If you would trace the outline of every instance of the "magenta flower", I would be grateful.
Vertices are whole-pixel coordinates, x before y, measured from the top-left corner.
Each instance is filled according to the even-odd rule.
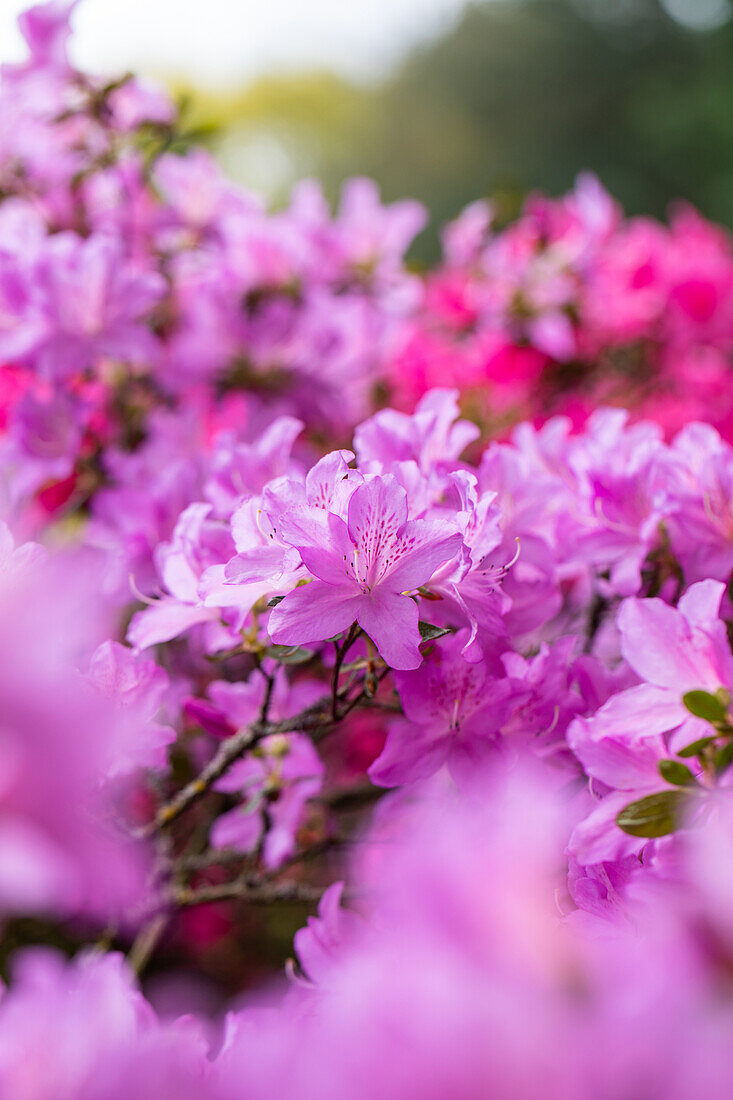
[[[659,763],[712,732],[708,723],[692,715],[682,700],[689,691],[730,691],[733,686],[733,665],[725,625],[718,615],[724,584],[708,580],[691,586],[674,609],[659,599],[625,600],[617,617],[623,655],[633,670],[644,682],[612,696],[593,716],[573,722],[567,740],[593,782],[590,787],[596,803],[574,831],[569,850],[582,863],[590,864],[623,858],[642,849],[649,841],[624,834],[616,823],[616,816],[629,804],[666,787],[658,769]],[[688,759],[686,765],[700,770]]]
[[[29,569],[42,563],[46,552],[42,546],[36,543],[30,542],[18,545],[8,525],[0,519],[0,577],[4,585],[16,577],[21,577]]]
[[[673,441],[670,450],[673,456],[683,463],[678,483],[673,487],[678,509],[667,522],[671,545],[688,583],[706,579],[727,580],[733,570],[733,511],[730,506],[733,495],[733,453],[714,428],[707,424],[693,423],[686,426]]]
[[[276,419],[251,443],[243,442],[232,432],[223,433],[210,461],[211,473],[204,490],[206,498],[211,501],[217,515],[229,517],[244,494],[257,494],[274,478],[291,473],[294,465],[291,456],[293,444],[302,431],[304,426],[302,422],[292,417],[283,416]]]
[[[148,364],[157,357],[156,340],[143,321],[166,291],[166,282],[160,273],[146,270],[126,257],[122,241],[102,233],[81,240],[70,232],[49,238],[41,255],[36,277],[43,293],[46,318],[46,337],[36,351],[39,369],[54,377],[87,367],[103,356]]]
[[[266,696],[267,684],[265,676],[256,671],[247,681],[234,683],[216,681],[208,686],[208,700],[190,698],[185,701],[185,712],[211,734],[217,737],[231,736],[239,729],[254,723],[260,714]],[[264,663],[263,670],[273,674],[273,687],[271,692],[268,713],[272,720],[283,721],[296,715],[302,710],[316,702],[324,693],[325,688],[318,681],[310,679],[295,683],[289,683],[283,668],[268,660]]]
[[[33,947],[14,958],[12,990],[0,1001],[0,1091],[3,1096],[23,1100],[118,1100],[133,1096],[147,1100],[171,1090],[181,1100],[206,1099],[207,1046],[202,1025],[191,1016],[177,1021],[161,1021],[141,993],[123,954],[83,951],[70,961],[50,948]],[[49,1046],[49,1034],[55,1037]]]
[[[200,588],[203,573],[211,566],[226,560],[231,556],[232,543],[228,530],[223,524],[210,519],[211,505],[196,503],[188,506],[180,516],[175,528],[171,542],[158,544],[155,557],[160,577],[169,594],[150,601],[147,607],[133,616],[128,631],[128,640],[138,651],[171,639],[197,625],[217,622],[221,614],[221,605],[208,606],[204,604]],[[232,587],[232,604],[236,603],[236,589]]]
[[[347,629],[355,620],[372,639],[387,664],[396,669],[412,669],[420,664],[418,617],[417,604],[405,594],[428,582],[437,567],[454,556],[462,546],[462,537],[450,520],[407,520],[407,495],[392,476],[375,477],[356,488],[349,501],[346,522],[334,513],[306,515],[300,519],[300,537],[295,544],[314,581],[295,589],[272,611],[269,633],[276,644],[301,645],[330,638]]]
[[[261,496],[247,498],[235,511],[231,520],[232,534],[238,553],[224,568],[223,575],[228,585],[249,586],[253,604],[260,595],[287,594],[303,576],[303,566],[297,550],[288,540],[287,534],[298,521],[298,517],[318,509],[325,513],[343,510],[355,485],[361,481],[361,476],[349,468],[348,463],[354,457],[351,451],[335,451],[326,455],[315,464],[305,477],[305,482],[284,477],[274,479],[265,489]],[[226,585],[220,589],[222,598],[226,600]]]
[[[18,19],[19,28],[29,49],[30,57],[27,62],[20,65],[8,66],[4,75],[17,75],[44,71],[62,76],[68,76],[71,70],[67,53],[67,44],[71,35],[70,18],[79,0],[49,0],[49,2],[38,4],[21,13]]]
[[[594,798],[589,811],[574,829],[570,839],[569,852],[581,865],[613,863],[639,853],[657,842],[624,833],[616,822],[617,815],[629,804],[664,789],[666,785],[658,769],[659,762],[669,756],[662,737],[657,735],[645,738],[641,743],[633,744],[628,737],[610,736],[594,739],[595,719],[577,719],[570,727],[568,741],[591,780],[591,794]]]
[[[139,899],[144,885],[147,859],[116,822],[119,816],[105,779],[136,752],[140,732],[110,697],[90,691],[77,671],[111,627],[104,599],[89,600],[90,589],[99,592],[100,575],[89,556],[66,557],[42,552],[38,546],[27,543],[13,550],[7,528],[0,527],[0,609],[0,697],[2,701],[0,739],[3,779],[0,788],[0,912],[85,913],[104,918],[121,913]]]
[[[418,669],[396,674],[396,682],[406,719],[397,718],[392,722],[384,749],[369,769],[371,781],[384,786],[403,785],[427,778],[445,764],[458,781],[469,779],[496,749],[500,728],[509,716],[514,700],[509,699],[514,684],[508,677],[500,678],[503,671],[500,661],[483,659],[468,664],[464,655],[468,631],[463,630],[444,641]]]
[[[455,466],[461,453],[478,437],[479,431],[471,422],[459,419],[458,390],[433,389],[424,396],[411,416],[391,409],[382,410],[360,425],[355,431],[355,447],[360,465],[369,469],[369,464],[415,461],[422,473],[427,475],[439,465]]]
[[[615,725],[626,722],[625,735],[636,741],[657,733],[673,731],[670,746],[675,752],[709,731],[705,722],[691,716],[681,699],[689,691],[702,690],[713,694],[722,688],[730,692],[733,688],[733,663],[725,624],[719,617],[720,606],[725,590],[723,583],[707,580],[691,586],[680,600],[676,610],[658,599],[624,601],[617,622],[621,635],[623,656],[636,674],[646,682],[613,698],[599,714],[607,709],[613,712]]]
[[[341,902],[344,886],[344,882],[336,882],[325,891],[319,903],[317,916],[308,918],[307,925],[299,930],[294,937],[294,944],[300,966],[310,981],[322,989],[328,989],[328,982],[353,945],[363,938],[367,928],[366,923],[359,914],[342,906]]]
[[[210,843],[215,847],[233,847],[249,853],[263,840],[263,861],[268,868],[276,868],[294,852],[296,844],[295,834],[302,820],[306,803],[317,795],[321,789],[325,769],[311,741],[302,734],[273,734],[263,739],[250,755],[235,764],[216,784],[216,789],[239,795],[242,799],[241,804],[217,818],[212,830]]]
[[[165,671],[153,661],[116,642],[106,641],[93,653],[88,678],[100,694],[109,701],[111,708],[116,706],[126,738],[121,746],[109,774],[115,775],[140,767],[163,767],[166,761],[166,746],[175,740],[175,731],[158,720],[164,696],[169,686],[169,678]]]
[[[311,741],[299,733],[267,736],[243,759],[237,762],[216,784],[216,789],[241,796],[241,804],[218,818],[212,829],[211,842],[214,847],[234,847],[249,853],[263,841],[263,857],[267,867],[276,868],[295,848],[295,834],[301,822],[306,802],[320,792],[325,769]],[[229,737],[259,719],[268,689],[265,671],[274,677],[269,695],[268,715],[271,720],[285,721],[315,703],[325,690],[317,681],[309,679],[290,685],[282,668],[267,660],[263,670],[254,672],[246,682],[216,681],[209,686],[207,699],[187,699],[184,711],[207,732],[218,738]]]

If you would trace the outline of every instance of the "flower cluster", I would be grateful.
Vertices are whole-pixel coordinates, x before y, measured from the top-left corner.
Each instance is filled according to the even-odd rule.
[[[32,533],[50,512],[82,508],[115,474],[128,452],[150,436],[164,436],[165,460],[180,460],[178,442],[188,454],[193,430],[201,448],[223,433],[250,445],[277,415],[298,417],[318,440],[347,443],[354,426],[386,400],[409,413],[429,388],[457,385],[466,407],[486,429],[502,431],[519,420],[564,412],[579,425],[599,402],[625,405],[675,431],[694,418],[710,420],[729,438],[733,421],[729,380],[733,324],[733,255],[729,236],[688,208],[677,209],[669,228],[645,218],[626,219],[595,178],[583,175],[571,195],[556,201],[533,196],[515,224],[495,230],[491,206],[474,203],[444,233],[444,257],[437,269],[417,275],[404,254],[425,222],[425,211],[413,200],[382,205],[373,182],[361,178],[347,182],[335,216],[312,180],[298,185],[286,209],[270,214],[258,198],[229,183],[163,91],[129,75],[111,81],[75,70],[68,57],[69,21],[75,1],[43,3],[21,17],[29,60],[2,68],[0,84],[0,422],[4,432],[1,465],[15,470],[12,504]]]
[[[552,901],[560,883],[557,858],[567,822],[535,774],[488,778],[479,800],[432,791],[419,808],[399,811],[401,844],[384,847],[376,867],[355,867],[354,882],[371,893],[369,922],[340,906],[341,885],[325,893],[318,914],[296,938],[301,972],[281,1008],[254,997],[213,1029],[190,1017],[172,1018],[143,999],[121,955],[82,954],[70,963],[40,948],[17,956],[12,985],[0,1003],[0,1081],[13,1100],[116,1100],[176,1095],[186,1100],[273,1100],[285,1092],[302,1098],[373,1097],[478,1097],[631,1098],[643,1093],[678,1100],[700,1095],[726,1097],[733,1083],[729,1039],[733,1010],[727,978],[732,940],[728,862],[732,824],[728,813],[680,851],[677,881],[640,899],[634,924],[588,924],[561,917]]]
[[[22,1100],[316,1098],[522,1097],[684,1100],[730,1094],[733,802],[733,447],[724,436],[729,407],[696,389],[699,400],[651,410],[653,381],[704,359],[722,373],[732,337],[730,262],[724,237],[687,212],[667,231],[645,221],[626,223],[593,180],[556,205],[533,201],[517,225],[492,236],[485,207],[473,207],[446,235],[447,263],[422,281],[407,272],[402,255],[422,216],[412,203],[383,208],[369,183],[351,184],[334,219],[308,184],[284,213],[271,216],[224,180],[202,151],[187,149],[167,98],[131,78],[107,84],[75,71],[66,52],[71,5],[53,0],[22,17],[30,60],[3,70],[0,92],[0,504],[0,965],[9,984],[0,997],[0,1095]],[[560,386],[562,365],[581,371],[588,405],[607,392],[609,354],[641,348],[644,362],[624,391],[658,416],[642,420],[612,406],[520,424],[489,443],[463,410],[496,412],[525,411],[551,391],[570,414],[575,385]],[[295,911],[294,954],[278,985],[270,964]],[[379,385],[391,385],[401,407],[378,407]],[[144,997],[135,980],[156,957]]]
[[[730,374],[733,345],[733,249],[729,233],[706,222],[693,208],[682,205],[673,210],[669,226],[645,217],[627,218],[594,176],[584,173],[571,193],[558,201],[532,195],[517,221],[502,229],[494,227],[495,211],[488,203],[474,203],[444,232],[442,264],[425,279],[420,309],[405,323],[390,367],[392,400],[408,409],[422,393],[449,377],[468,394],[474,413],[500,432],[521,418],[542,418],[550,411],[570,415],[579,425],[599,402],[625,405],[675,431],[691,419],[709,419],[730,439],[733,426]]]
[[[58,484],[48,504],[85,499],[108,473],[106,449],[127,448],[144,432],[148,415],[158,409],[196,405],[209,432],[224,425],[227,405],[243,428],[241,405],[220,398],[246,390],[252,395],[246,415],[249,439],[276,413],[302,415],[312,431],[346,434],[371,409],[387,350],[401,321],[417,302],[420,285],[404,266],[403,253],[425,221],[422,207],[411,200],[383,207],[372,181],[356,179],[345,185],[338,214],[333,218],[316,183],[301,183],[286,210],[270,215],[257,198],[231,185],[204,150],[194,147],[169,97],[130,76],[110,82],[75,70],[66,54],[73,3],[58,1],[35,7],[20,19],[29,50],[27,63],[3,66],[0,90],[0,388],[7,439],[4,460],[23,466],[22,497]]]

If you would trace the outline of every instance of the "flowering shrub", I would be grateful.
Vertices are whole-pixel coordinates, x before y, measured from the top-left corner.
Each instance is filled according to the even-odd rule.
[[[166,96],[131,77],[107,83],[74,70],[65,53],[72,5],[54,0],[21,17],[30,59],[3,69],[0,93],[0,487],[0,895],[7,987],[0,1001],[0,1095],[17,1100],[116,1100],[121,1097],[416,1097],[685,1098],[731,1092],[733,833],[733,455],[728,371],[733,331],[733,265],[726,236],[686,210],[667,229],[642,219],[626,222],[596,181],[584,177],[564,201],[532,200],[516,225],[492,233],[488,207],[472,206],[445,234],[445,262],[423,278],[409,272],[403,254],[424,216],[414,202],[382,206],[370,182],[349,183],[335,218],[309,183],[275,216],[231,185],[185,135]],[[239,934],[264,912],[300,918],[287,978],[276,984],[266,959],[243,959]],[[199,1007],[212,980],[241,994],[228,1013]],[[625,401],[637,415],[597,403]],[[136,981],[152,964],[145,997]]]
[[[733,251],[729,235],[686,206],[675,208],[668,228],[648,218],[627,219],[594,176],[580,175],[573,192],[557,201],[531,196],[517,222],[502,230],[494,229],[492,204],[479,202],[469,207],[443,234],[443,263],[426,277],[420,306],[403,327],[390,368],[393,400],[408,409],[430,386],[443,385],[447,376],[464,391],[475,415],[499,432],[522,417],[543,418],[550,412],[567,414],[579,425],[598,403],[618,403],[659,421],[671,433],[694,418],[710,419],[729,439],[733,428],[730,374],[733,333]]]

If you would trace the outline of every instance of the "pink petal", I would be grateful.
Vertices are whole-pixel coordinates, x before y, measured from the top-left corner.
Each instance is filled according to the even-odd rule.
[[[384,748],[368,770],[368,774],[373,783],[386,787],[400,786],[431,777],[446,761],[449,745],[449,737],[434,738],[425,729],[399,719],[392,723]]]
[[[217,609],[183,604],[172,598],[164,598],[136,613],[131,621],[126,638],[137,651],[173,639],[196,624],[218,619],[219,613]]]
[[[385,574],[385,580],[389,577],[389,585],[392,590],[400,592],[412,590],[427,582],[439,566],[454,557],[459,551],[463,541],[462,535],[447,524],[428,520],[417,520],[406,523],[395,547],[390,554],[390,564]]]
[[[363,600],[362,596],[354,596],[352,590],[327,584],[319,580],[315,580],[295,589],[279,604],[272,610],[269,622],[270,637],[274,643],[286,645],[304,645],[332,637],[347,629],[357,617],[357,611]]]
[[[370,595],[359,600],[357,604],[357,621],[375,644],[381,656],[391,668],[407,670],[418,667],[422,659],[419,649],[420,635],[418,627],[418,607],[410,597],[398,595],[377,587]]]

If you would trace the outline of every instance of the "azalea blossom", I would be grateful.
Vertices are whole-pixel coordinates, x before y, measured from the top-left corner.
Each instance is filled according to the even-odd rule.
[[[356,488],[349,499],[346,520],[334,513],[302,521],[294,544],[314,580],[290,593],[270,616],[270,634],[274,642],[287,645],[319,641],[340,633],[356,621],[373,640],[384,660],[394,668],[415,668],[420,662],[417,603],[404,594],[429,581],[436,568],[457,553],[463,539],[448,521],[408,520],[406,492],[391,477],[375,477]]]

